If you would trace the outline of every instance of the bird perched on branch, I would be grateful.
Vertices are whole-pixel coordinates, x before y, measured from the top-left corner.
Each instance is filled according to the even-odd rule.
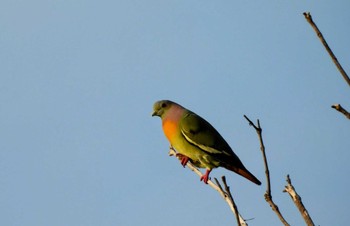
[[[165,135],[169,141],[171,146],[178,152],[177,156],[184,168],[188,161],[189,161],[199,168],[206,168],[206,173],[199,179],[207,184],[211,170],[218,167],[223,167],[236,173],[242,176],[260,186],[261,183],[253,174],[248,171],[228,144],[212,125],[200,116],[176,103],[168,100],[162,100],[156,102],[153,107],[153,111],[152,116],[159,116],[162,120],[162,127]]]

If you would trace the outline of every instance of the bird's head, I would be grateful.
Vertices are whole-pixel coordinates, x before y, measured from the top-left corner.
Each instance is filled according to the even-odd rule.
[[[152,116],[159,116],[160,118],[164,118],[163,117],[167,111],[171,108],[174,103],[174,102],[167,100],[162,100],[154,103],[153,107],[153,111]]]

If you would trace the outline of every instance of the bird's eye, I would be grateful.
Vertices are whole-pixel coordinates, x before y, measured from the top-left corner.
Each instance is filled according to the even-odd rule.
[[[166,103],[162,103],[161,107],[164,108],[168,105]]]

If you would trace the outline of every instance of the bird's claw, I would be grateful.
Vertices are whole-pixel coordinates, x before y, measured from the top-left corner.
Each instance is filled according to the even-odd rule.
[[[182,166],[185,167],[188,161],[190,160],[189,157],[186,156],[182,154],[178,153],[177,152],[176,156],[180,161]]]
[[[210,180],[209,175],[211,171],[212,170],[207,169],[205,173],[205,174],[200,177],[200,181],[202,181],[206,184],[208,184],[208,182],[209,178]]]

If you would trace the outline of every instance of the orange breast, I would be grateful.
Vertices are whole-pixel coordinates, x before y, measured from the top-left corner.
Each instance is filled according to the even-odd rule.
[[[166,121],[163,121],[162,125],[164,133],[165,134],[167,138],[170,142],[171,144],[172,139],[173,139],[177,132],[177,125],[174,121],[168,120],[164,120]]]

